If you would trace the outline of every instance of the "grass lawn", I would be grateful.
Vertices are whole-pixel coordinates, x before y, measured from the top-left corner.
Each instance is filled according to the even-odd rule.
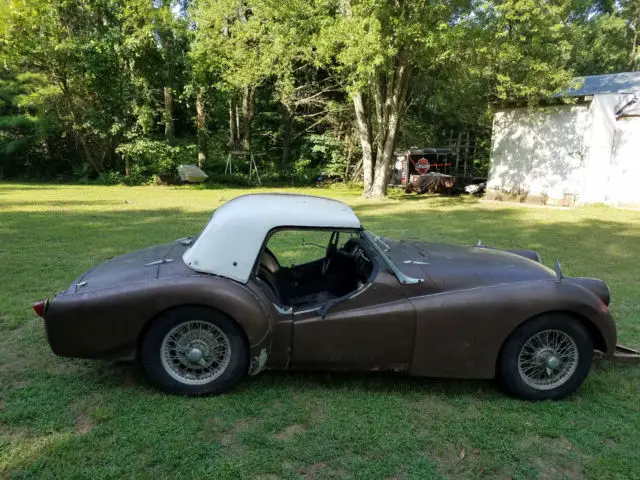
[[[562,402],[529,403],[504,397],[491,382],[420,379],[380,375],[294,374],[266,372],[243,382],[230,395],[192,399],[163,395],[150,386],[136,365],[57,358],[48,349],[41,320],[31,311],[30,304],[68,286],[79,273],[114,255],[199,232],[214,209],[243,190],[158,187],[55,186],[28,184],[0,184],[0,478],[261,478],[359,478],[640,478],[640,367],[599,362],[576,397]],[[363,201],[355,191],[336,188],[291,191],[331,196],[351,204],[365,225],[381,235],[459,243],[482,242],[493,246],[537,249],[550,267],[555,257],[561,260],[565,274],[598,276],[609,283],[613,296],[612,311],[618,322],[621,343],[640,346],[640,212],[597,207],[570,209],[528,207],[465,199],[396,196],[384,201]]]

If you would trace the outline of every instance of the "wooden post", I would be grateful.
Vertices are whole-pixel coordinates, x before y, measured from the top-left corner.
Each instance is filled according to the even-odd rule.
[[[467,165],[469,157],[469,148],[470,134],[468,130],[466,138],[465,153],[464,172],[464,177],[468,176],[467,175]]]
[[[196,94],[196,106],[197,146],[198,151],[197,156],[199,168],[203,168],[206,161],[206,115],[204,99],[202,93],[199,89]]]
[[[460,157],[460,148],[462,136],[462,132],[459,132],[458,135],[456,143],[456,173],[455,171],[456,177],[458,174],[458,168]]]
[[[471,156],[472,160],[472,167],[475,173],[475,157],[477,149],[477,138],[476,138],[473,143],[473,148]]]
[[[228,102],[229,106],[229,147],[230,151],[237,150],[236,133],[236,111],[233,105],[231,97]]]

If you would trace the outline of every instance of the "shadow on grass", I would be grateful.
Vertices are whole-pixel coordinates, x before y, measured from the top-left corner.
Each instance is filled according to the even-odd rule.
[[[239,394],[267,389],[289,389],[299,391],[320,390],[327,393],[342,391],[383,394],[402,394],[409,393],[438,395],[444,398],[458,398],[465,395],[476,399],[504,398],[505,394],[496,380],[474,380],[416,377],[388,372],[336,372],[291,370],[287,371],[267,370],[256,376],[245,378],[231,391]],[[96,360],[97,361],[84,361],[85,368],[82,377],[96,386],[119,390],[134,391],[141,393],[160,392],[148,379],[141,365],[137,362],[112,362]],[[623,376],[632,375],[637,369],[637,365],[601,359],[594,359],[593,371],[608,371],[615,370],[616,374]]]
[[[439,394],[455,396],[466,395],[477,397],[501,395],[497,382],[490,380],[472,380],[413,377],[406,375],[382,372],[341,372],[305,371],[297,370],[285,371],[267,370],[256,376],[244,378],[240,384],[233,391],[238,392],[276,388],[288,388],[300,390],[349,391],[387,393],[401,393],[410,392]],[[133,388],[143,392],[157,391],[156,387],[148,380],[139,362],[110,362],[97,360],[90,362],[85,362],[86,368],[82,376],[97,385],[111,389],[128,389]]]
[[[93,206],[91,207],[99,206],[104,207],[127,204],[127,201],[85,200],[68,201],[56,200],[36,200],[24,201],[12,201],[10,202],[2,201],[2,208],[23,207],[32,206],[45,208],[50,207],[72,207]]]

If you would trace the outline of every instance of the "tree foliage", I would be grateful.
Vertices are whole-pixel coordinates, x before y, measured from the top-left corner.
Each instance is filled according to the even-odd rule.
[[[490,133],[491,105],[495,100],[516,99],[534,103],[569,85],[574,76],[640,69],[640,6],[636,0],[391,0],[6,0],[0,4],[0,175],[7,177],[96,177],[103,172],[117,172],[108,178],[140,179],[183,163],[198,163],[215,177],[223,169],[228,151],[263,153],[259,158],[264,177],[285,180],[324,173],[364,181],[366,196],[385,196],[393,153],[399,146],[442,146],[448,134],[470,132],[486,145]]]

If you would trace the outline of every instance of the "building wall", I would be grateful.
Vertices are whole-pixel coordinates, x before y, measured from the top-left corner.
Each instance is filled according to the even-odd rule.
[[[611,167],[616,127],[615,111],[621,100],[621,95],[615,94],[595,95],[590,107],[590,127],[587,131],[584,181],[581,190],[581,203],[607,203],[609,199],[609,193],[612,186],[609,181],[610,176],[612,172]]]
[[[640,207],[640,117],[624,117],[617,120],[616,125],[615,140],[608,183],[608,193],[606,202],[614,206],[629,207]]]
[[[488,183],[489,190],[560,200],[566,195],[580,197],[584,184],[586,147],[591,123],[589,104],[584,105],[560,105],[534,109],[523,108],[505,109],[495,113],[493,127],[491,164]]]

